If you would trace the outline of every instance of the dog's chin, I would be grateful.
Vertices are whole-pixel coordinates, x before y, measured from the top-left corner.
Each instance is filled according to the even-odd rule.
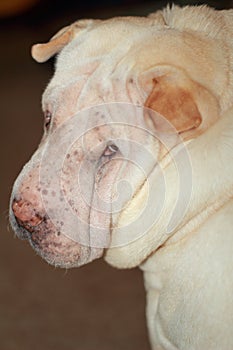
[[[79,267],[103,256],[104,249],[91,247],[82,245],[65,236],[64,234],[57,232],[49,222],[45,222],[33,228],[28,227],[26,228],[18,224],[11,210],[10,212],[10,224],[17,237],[21,239],[28,240],[33,249],[48,263],[56,267],[67,268]]]
[[[65,268],[72,268],[81,266],[88,263],[92,261],[91,256],[91,249],[88,247],[79,247],[79,249],[74,249],[74,247],[66,244],[53,243],[52,246],[42,243],[35,242],[31,237],[28,240],[30,244],[37,254],[44,259],[47,263],[56,267]]]

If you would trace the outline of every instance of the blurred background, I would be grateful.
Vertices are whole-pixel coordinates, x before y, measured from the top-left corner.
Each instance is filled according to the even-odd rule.
[[[120,271],[112,268],[100,260],[81,268],[67,271],[53,268],[37,257],[28,244],[15,238],[8,225],[8,203],[13,182],[24,163],[28,160],[38,144],[42,134],[43,117],[40,108],[40,100],[42,92],[53,73],[53,59],[44,64],[38,64],[30,58],[30,48],[33,43],[46,41],[60,28],[80,18],[106,18],[118,15],[145,15],[166,5],[166,1],[114,0],[89,0],[85,1],[71,0],[0,0],[0,40],[1,44],[0,67],[1,134],[0,203],[0,350],[94,350],[98,349],[105,350],[149,350],[144,312],[145,306],[145,299],[142,275],[138,269]],[[229,8],[233,5],[232,1],[207,1],[208,4],[218,9]],[[187,1],[174,1],[181,5],[202,3]]]

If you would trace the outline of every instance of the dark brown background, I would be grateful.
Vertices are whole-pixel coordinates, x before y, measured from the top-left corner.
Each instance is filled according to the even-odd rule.
[[[15,238],[8,226],[8,203],[13,182],[22,167],[36,148],[42,134],[42,115],[40,111],[40,99],[42,92],[53,73],[53,61],[40,66],[30,58],[29,50],[33,43],[46,40],[61,27],[81,17],[95,17],[104,18],[115,15],[136,14],[146,14],[162,6],[164,2],[107,1],[97,2],[59,1],[48,1],[42,0],[25,12],[17,13],[7,16],[1,13],[0,34],[1,51],[0,60],[0,80],[1,122],[0,215],[1,224],[0,247],[0,350],[78,350],[110,349],[133,350],[148,350],[149,346],[147,338],[144,312],[145,300],[142,273],[137,269],[120,271],[110,267],[100,260],[81,268],[67,271],[53,268],[37,257],[28,244]],[[217,7],[230,7],[230,1],[210,3]]]

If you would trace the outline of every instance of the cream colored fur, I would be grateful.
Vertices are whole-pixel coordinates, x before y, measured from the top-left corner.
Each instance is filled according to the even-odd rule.
[[[56,117],[56,125],[62,124],[66,117],[74,114],[88,107],[103,103],[123,102],[143,105],[153,87],[153,78],[157,78],[165,75],[191,91],[202,116],[200,131],[185,141],[192,168],[191,181],[192,190],[191,197],[181,221],[169,232],[168,227],[179,190],[179,178],[175,164],[167,158],[161,162],[166,182],[166,196],[163,210],[159,218],[149,231],[126,245],[110,247],[104,251],[104,259],[110,264],[119,268],[129,268],[139,266],[144,273],[147,296],[147,318],[152,350],[233,350],[233,142],[233,11],[216,11],[205,6],[180,8],[176,6],[152,14],[146,18],[135,17],[118,18],[105,21],[78,21],[72,26],[62,31],[62,41],[58,36],[48,44],[40,44],[33,47],[33,55],[39,61],[44,61],[60,50],[56,65],[56,72],[43,97],[43,109],[52,109]],[[120,231],[119,225],[123,225],[136,214],[146,200],[146,189],[142,186],[118,217],[114,218],[117,228],[111,230],[111,241],[117,243]],[[161,192],[159,175],[155,168],[149,175],[155,200],[159,201]],[[95,252],[90,255],[88,250],[90,260],[99,257],[103,252]],[[27,188],[25,183],[21,188],[21,193]],[[129,236],[134,233],[129,225]],[[65,261],[70,263],[68,254]],[[58,255],[56,264],[60,264]],[[130,79],[134,83],[129,85]],[[34,194],[38,201],[38,194]],[[20,188],[20,179],[17,186]]]
[[[141,262],[141,268],[144,273],[147,296],[147,317],[151,343],[154,350],[164,349],[169,350],[228,350],[233,349],[233,277],[232,273],[233,261],[233,124],[233,111],[231,107],[233,99],[233,10],[217,12],[206,7],[194,8],[187,7],[182,9],[175,7],[151,15],[150,17],[163,19],[166,25],[179,31],[196,36],[196,32],[201,36],[213,41],[212,50],[218,51],[225,56],[215,67],[211,67],[210,56],[199,54],[206,68],[201,79],[207,79],[210,83],[209,88],[215,91],[218,96],[222,115],[218,122],[196,140],[188,145],[193,167],[193,186],[192,197],[188,211],[182,223],[171,238],[167,236],[167,244],[165,231],[167,220],[175,198],[174,167],[170,164],[165,173],[168,185],[167,205],[164,214],[151,232],[142,238],[128,246],[107,251],[106,260],[118,267],[134,266]],[[197,67],[189,62],[186,68],[194,78],[200,73],[196,71],[204,66]],[[187,62],[182,61],[182,66]],[[156,192],[156,181],[154,181]],[[138,254],[133,253],[138,250]]]

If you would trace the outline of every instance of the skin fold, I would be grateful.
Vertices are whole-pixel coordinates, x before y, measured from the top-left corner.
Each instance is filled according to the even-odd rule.
[[[232,192],[233,186],[232,171],[233,123],[232,114],[233,82],[232,11],[216,11],[205,6],[181,8],[174,6],[144,17],[119,17],[106,20],[81,20],[62,29],[48,43],[33,45],[32,56],[39,62],[44,62],[57,53],[56,70],[43,95],[42,104],[45,120],[45,132],[38,149],[22,170],[14,185],[10,206],[10,223],[17,236],[28,240],[32,246],[48,263],[65,268],[80,266],[101,257],[116,268],[129,268],[138,266],[143,270],[147,295],[147,322],[152,349],[217,350],[233,349],[232,326],[233,322],[232,275]]]

